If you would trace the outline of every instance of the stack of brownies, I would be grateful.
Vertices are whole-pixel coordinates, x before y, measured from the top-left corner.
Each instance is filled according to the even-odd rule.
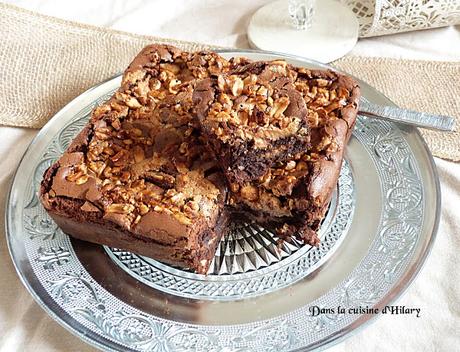
[[[213,258],[219,241],[228,228],[232,217],[245,216],[263,225],[275,228],[279,237],[288,240],[294,235],[310,245],[318,245],[317,231],[337,182],[345,148],[356,119],[359,87],[350,77],[330,71],[311,70],[288,65],[285,61],[253,62],[243,58],[226,59],[213,52],[188,53],[167,45],[152,45],[143,49],[124,73],[121,86],[111,99],[94,110],[90,120],[59,160],[46,171],[41,185],[40,196],[43,206],[64,232],[79,239],[125,249],[201,273],[206,273]]]

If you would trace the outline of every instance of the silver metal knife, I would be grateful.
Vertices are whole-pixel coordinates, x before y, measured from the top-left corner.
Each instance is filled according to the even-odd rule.
[[[446,131],[453,131],[455,126],[455,119],[448,116],[425,113],[409,110],[391,106],[385,106],[372,103],[364,97],[360,97],[359,114],[373,118],[376,118],[398,123],[406,124],[435,130]]]

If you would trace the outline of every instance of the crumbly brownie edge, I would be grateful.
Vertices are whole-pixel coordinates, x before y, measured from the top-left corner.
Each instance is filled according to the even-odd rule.
[[[350,92],[349,103],[345,107],[341,109],[341,119],[335,120],[331,126],[335,130],[339,146],[338,150],[328,155],[328,160],[323,160],[318,164],[314,164],[310,170],[310,179],[308,182],[308,194],[315,204],[317,209],[321,209],[325,207],[329,204],[333,191],[337,184],[344,156],[346,145],[350,138],[355,125],[359,106],[360,88],[357,82],[351,77],[336,73],[338,78],[336,82]],[[321,77],[324,75],[325,71],[312,71],[312,74]]]
[[[308,185],[308,195],[312,202],[310,208],[306,212],[306,220],[303,225],[303,229],[294,229],[303,233],[304,239],[307,243],[318,245],[319,241],[317,235],[321,222],[324,218],[329,207],[333,192],[337,185],[345,153],[346,146],[352,134],[353,129],[356,123],[359,104],[360,92],[360,88],[357,82],[353,78],[334,72],[337,77],[336,83],[350,92],[347,106],[341,109],[341,119],[334,120],[333,127],[337,134],[336,137],[340,147],[328,156],[329,160],[323,160],[318,164],[313,164],[310,170]],[[319,71],[319,75],[324,74],[324,71]],[[315,70],[313,74],[317,73]]]

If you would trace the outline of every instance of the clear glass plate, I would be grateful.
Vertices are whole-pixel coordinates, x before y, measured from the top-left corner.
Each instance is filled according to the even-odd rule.
[[[269,231],[250,224],[240,225],[221,243],[213,265],[207,276],[193,274],[131,253],[71,239],[60,230],[48,216],[38,201],[37,192],[43,173],[62,153],[87,120],[93,107],[107,99],[119,85],[120,77],[116,77],[83,93],[64,108],[41,130],[24,155],[11,186],[6,213],[6,229],[11,256],[21,279],[36,300],[54,319],[88,343],[105,350],[154,351],[281,351],[322,347],[338,341],[376,316],[363,314],[338,314],[336,307],[365,307],[382,308],[392,302],[407,288],[422,266],[434,241],[439,219],[440,203],[439,183],[432,158],[417,129],[360,117],[348,146],[341,177],[327,216],[321,228],[322,243],[317,249],[294,242],[275,252]],[[283,58],[296,65],[317,68],[329,67],[309,60],[280,54],[249,51],[221,51],[225,57],[244,56],[254,59],[272,59]],[[361,81],[362,94],[372,102],[392,105],[390,101],[370,86]],[[336,309],[335,313],[313,316],[311,306]]]

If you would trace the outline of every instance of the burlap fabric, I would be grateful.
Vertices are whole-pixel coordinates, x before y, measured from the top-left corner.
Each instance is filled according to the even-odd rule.
[[[359,78],[375,87],[398,105],[402,107],[419,111],[448,115],[456,118],[456,132],[443,133],[425,129],[420,129],[433,155],[455,161],[460,161],[460,62],[443,62],[360,57],[345,57],[333,63],[334,66]]]
[[[40,128],[61,108],[80,93],[94,85],[122,71],[138,51],[149,42],[169,43],[186,50],[208,49],[213,47],[202,44],[155,37],[138,35],[70,22],[38,14],[9,5],[0,3],[0,33],[2,40],[0,47],[0,125]],[[460,86],[457,81],[460,74],[460,63],[415,61],[361,57],[347,57],[334,62],[335,66],[371,84],[401,106],[421,111],[450,115],[460,120]],[[460,132],[442,133],[424,130],[423,134],[434,155],[451,160],[460,160]]]

